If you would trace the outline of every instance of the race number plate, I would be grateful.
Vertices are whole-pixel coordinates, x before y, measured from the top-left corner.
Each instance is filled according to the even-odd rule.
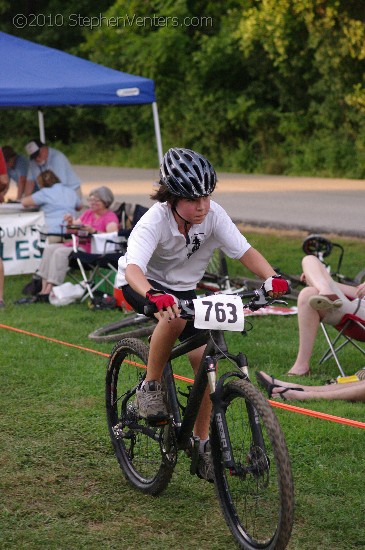
[[[218,294],[199,299],[193,300],[195,313],[195,318],[194,325],[196,328],[216,330],[237,331],[242,331],[244,327],[244,312],[241,298],[239,296],[222,294]]]

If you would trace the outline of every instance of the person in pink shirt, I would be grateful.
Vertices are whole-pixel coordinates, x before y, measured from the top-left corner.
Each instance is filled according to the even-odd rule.
[[[114,200],[113,192],[107,187],[103,186],[91,191],[88,199],[90,208],[81,214],[79,218],[75,219],[68,213],[64,217],[67,226],[79,226],[83,230],[89,234],[102,233],[109,233],[117,231],[119,223],[117,215],[109,209]],[[72,243],[68,241],[64,243],[49,244],[45,247],[42,259],[38,270],[38,274],[42,279],[42,288],[39,294],[35,296],[33,301],[38,302],[48,302],[50,293],[53,287],[63,283],[68,269],[68,260]],[[91,249],[90,239],[84,243],[80,243],[79,248],[89,253]]]

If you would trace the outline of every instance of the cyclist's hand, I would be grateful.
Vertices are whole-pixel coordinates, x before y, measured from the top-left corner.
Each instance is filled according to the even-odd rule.
[[[150,289],[146,294],[146,298],[157,307],[159,313],[161,317],[164,317],[164,311],[166,311],[170,320],[179,316],[179,310],[176,303],[174,296],[165,292],[161,290]]]
[[[264,291],[272,298],[276,298],[280,297],[285,294],[289,291],[289,286],[287,280],[280,275],[270,276],[264,283],[263,286]]]

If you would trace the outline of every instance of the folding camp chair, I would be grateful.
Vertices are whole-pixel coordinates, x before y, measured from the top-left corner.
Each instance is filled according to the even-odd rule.
[[[75,235],[72,235],[73,247],[69,257],[69,263],[70,269],[78,269],[82,277],[82,281],[78,281],[71,271],[69,271],[70,277],[85,288],[85,293],[81,300],[82,303],[87,297],[94,299],[96,291],[103,285],[107,290],[108,295],[113,293],[115,279],[118,269],[118,259],[126,252],[126,239],[118,236],[117,232],[94,235],[90,237],[99,241],[97,246],[92,247],[92,252],[88,253],[78,248],[78,240]],[[101,237],[104,237],[104,251],[101,253],[97,251],[101,244]]]
[[[132,230],[137,223],[140,219],[148,210],[148,208],[141,205],[140,204],[132,205],[128,203],[122,203],[119,208],[116,212],[120,220],[120,228],[117,235],[128,238]]]
[[[331,357],[333,357],[337,365],[342,376],[346,376],[339,360],[338,356],[338,352],[348,344],[352,344],[357,349],[365,356],[365,349],[358,344],[358,342],[365,342],[365,321],[353,314],[345,314],[340,323],[340,324],[335,327],[338,333],[332,341],[326,327],[321,321],[321,327],[327,341],[329,348],[322,357],[320,361],[320,365]]]
[[[72,234],[73,248],[69,258],[69,264],[71,269],[78,269],[82,277],[82,281],[78,281],[85,289],[85,294],[80,301],[84,301],[87,297],[94,298],[95,292],[99,290],[102,286],[107,288],[107,294],[114,295],[114,283],[118,268],[118,261],[121,255],[125,254],[127,245],[127,240],[133,228],[148,208],[138,204],[134,205],[127,203],[122,203],[115,212],[120,222],[120,228],[118,232],[112,233],[97,234],[83,237],[91,240],[91,253],[87,253],[79,249],[77,245],[78,239],[82,238],[79,231],[77,232],[78,238]],[[75,281],[76,279],[71,270],[68,275]]]

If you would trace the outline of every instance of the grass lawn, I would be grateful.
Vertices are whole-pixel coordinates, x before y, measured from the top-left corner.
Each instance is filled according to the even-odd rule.
[[[108,354],[113,345],[92,343],[87,337],[95,328],[118,319],[121,314],[117,311],[91,311],[85,303],[59,308],[47,304],[13,305],[30,276],[15,276],[6,278],[5,300],[7,305],[0,313],[1,356],[0,361],[1,392],[0,403],[0,549],[109,549],[226,549],[236,547],[221,515],[212,485],[189,475],[187,459],[181,454],[171,483],[161,497],[148,497],[133,490],[126,482],[115,459],[107,431],[104,408],[104,380],[107,357],[4,328],[10,326]],[[363,479],[364,430],[275,408],[286,436],[293,467],[296,499],[295,526],[288,548],[292,550],[358,550],[365,547]],[[277,376],[285,374],[294,361],[298,341],[296,316],[249,318],[254,328],[244,337],[230,334],[228,338],[233,350],[242,349],[249,358],[251,370],[262,369]],[[290,273],[300,273],[301,236],[266,232],[247,233],[251,243],[262,251],[273,264]],[[323,400],[296,404],[305,408],[365,422],[365,407],[363,403],[329,402]],[[351,277],[363,267],[365,247],[363,241],[342,239],[346,251],[342,271]],[[339,374],[333,362],[317,367],[325,342],[318,336],[309,383],[318,384]],[[346,354],[345,366],[349,375],[365,365],[359,354],[349,350]],[[178,374],[192,376],[188,366],[181,361]]]

